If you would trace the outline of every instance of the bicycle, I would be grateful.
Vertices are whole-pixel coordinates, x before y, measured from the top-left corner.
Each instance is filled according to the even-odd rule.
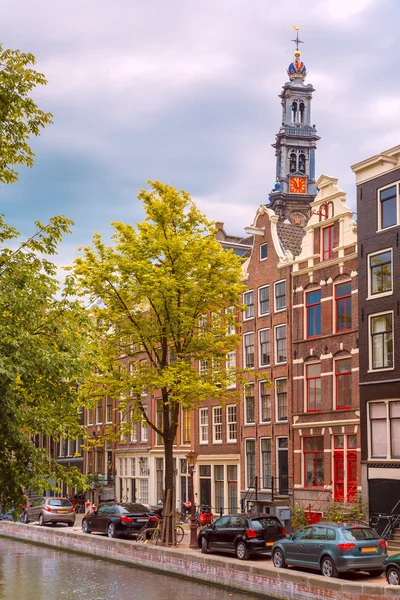
[[[156,545],[160,542],[162,533],[162,520],[160,519],[155,528],[150,528],[146,525],[140,530],[137,536],[136,541],[146,543],[151,543]],[[177,544],[181,543],[184,537],[184,530],[179,524],[175,524],[175,539]]]

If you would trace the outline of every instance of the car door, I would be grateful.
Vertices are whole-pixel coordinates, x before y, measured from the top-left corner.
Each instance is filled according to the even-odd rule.
[[[287,561],[296,564],[304,562],[303,560],[304,554],[306,550],[306,543],[310,538],[312,530],[312,526],[307,526],[296,532],[292,537],[292,543],[285,546]]]
[[[227,548],[227,538],[230,535],[227,533],[230,516],[224,516],[213,523],[209,532],[208,537],[208,545],[211,550],[223,550]]]
[[[98,509],[96,513],[88,516],[88,522],[91,530],[94,531],[102,531],[101,526],[101,524],[104,519],[104,513],[107,507],[103,506]]]
[[[230,551],[235,551],[235,542],[238,536],[243,537],[244,533],[247,528],[247,520],[245,517],[238,515],[231,516],[227,527],[225,533],[225,548]]]
[[[324,549],[327,545],[327,527],[322,526],[318,525],[314,525],[312,531],[311,535],[311,539],[307,543],[307,561],[314,566],[318,566],[320,562],[320,557],[322,556]]]
[[[44,505],[46,499],[42,498],[38,498],[32,503],[32,507],[30,513],[30,520],[33,521],[38,521],[41,510]]]

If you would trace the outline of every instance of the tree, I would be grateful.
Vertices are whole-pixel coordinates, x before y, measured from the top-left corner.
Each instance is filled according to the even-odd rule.
[[[173,514],[173,447],[181,408],[196,409],[206,398],[216,398],[222,402],[238,400],[238,393],[231,385],[242,373],[226,368],[226,355],[237,348],[240,336],[230,333],[235,324],[235,311],[241,309],[239,299],[244,289],[241,280],[241,260],[231,252],[224,251],[216,239],[214,226],[199,211],[187,193],[158,182],[150,182],[150,191],[141,190],[138,197],[144,204],[145,220],[134,227],[130,224],[114,223],[113,245],[106,245],[99,234],[94,235],[92,246],[83,249],[83,255],[75,260],[74,273],[81,294],[89,296],[92,302],[102,300],[94,313],[103,335],[102,344],[98,347],[100,367],[81,388],[87,402],[107,395],[119,401],[119,410],[127,415],[125,427],[129,429],[131,420],[148,424],[163,440],[165,453],[165,494],[164,515]],[[145,410],[143,396],[157,392],[161,394],[162,420],[158,419],[154,411]],[[202,360],[203,370],[197,367]]]
[[[29,139],[32,135],[39,136],[41,129],[51,122],[52,114],[41,111],[29,95],[37,85],[45,85],[47,82],[43,74],[37,72],[31,68],[36,62],[34,55],[30,53],[24,53],[19,50],[4,49],[0,43],[0,183],[12,183],[18,180],[18,173],[12,168],[16,165],[33,166],[34,154],[28,143]]]
[[[22,506],[24,489],[40,491],[49,486],[49,480],[63,480],[72,485],[84,486],[83,476],[75,469],[66,470],[42,448],[35,443],[39,436],[48,436],[52,439],[73,439],[82,435],[82,428],[79,424],[77,385],[92,368],[88,343],[93,327],[87,312],[76,299],[69,299],[69,280],[62,289],[56,276],[57,268],[47,257],[56,253],[58,243],[70,229],[71,221],[62,216],[52,218],[46,227],[36,222],[37,233],[14,250],[4,247],[5,243],[17,238],[19,234],[15,229],[7,225],[0,215],[0,242],[4,245],[0,252],[0,482],[0,503],[4,506]]]

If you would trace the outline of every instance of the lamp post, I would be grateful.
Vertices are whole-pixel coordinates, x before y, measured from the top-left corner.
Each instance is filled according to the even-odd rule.
[[[197,539],[197,527],[195,513],[195,504],[194,485],[194,481],[193,479],[197,456],[195,452],[192,451],[187,454],[188,468],[191,484],[191,489],[190,500],[191,504],[190,527],[190,541],[189,548],[198,548]]]

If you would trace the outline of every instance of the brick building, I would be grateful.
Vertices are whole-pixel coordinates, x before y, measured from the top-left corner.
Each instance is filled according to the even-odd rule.
[[[354,502],[361,483],[360,462],[358,371],[357,238],[357,231],[352,211],[347,207],[345,193],[337,186],[337,179],[322,175],[317,182],[319,192],[311,206],[311,216],[306,226],[300,254],[293,261],[293,328],[292,411],[294,504],[309,506],[315,521],[322,515],[329,501]]]
[[[400,497],[400,337],[396,329],[396,320],[399,316],[400,294],[399,282],[395,278],[396,269],[400,262],[399,236],[400,232],[400,145],[351,166],[356,175],[359,234],[358,242],[360,357],[360,389],[362,464],[362,480],[364,493],[369,502],[370,514],[391,513]]]

